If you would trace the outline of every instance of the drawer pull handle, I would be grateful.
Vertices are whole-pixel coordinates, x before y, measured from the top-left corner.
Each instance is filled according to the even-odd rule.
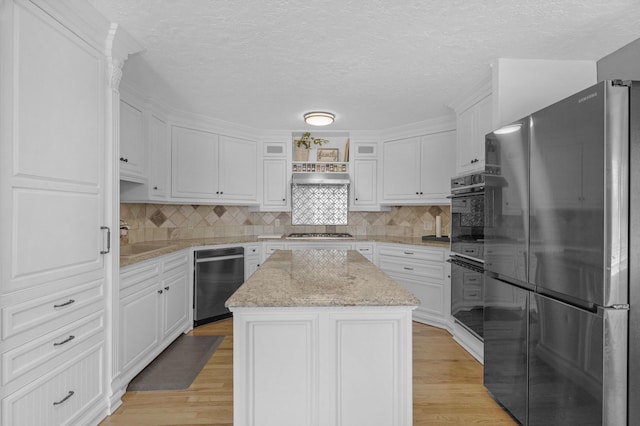
[[[414,269],[415,268],[408,267],[404,267],[405,270],[408,270],[413,271]]]
[[[169,291],[170,287],[168,286],[167,286],[163,288],[167,291]]]
[[[63,345],[75,339],[75,336],[73,335],[68,335],[70,336],[66,339],[60,342],[54,342],[53,344],[54,346],[58,346]]]
[[[414,255],[414,252],[412,252],[404,251],[404,254],[409,255]]]
[[[66,302],[61,304],[54,304],[53,306],[54,308],[58,308],[70,305],[76,302],[75,301],[74,299],[71,299]]]
[[[163,294],[163,290],[161,289],[156,292],[159,294]]]
[[[61,400],[56,402],[53,402],[53,405],[56,406],[62,404],[67,401],[70,397],[74,395],[74,391],[69,391],[67,395]]]

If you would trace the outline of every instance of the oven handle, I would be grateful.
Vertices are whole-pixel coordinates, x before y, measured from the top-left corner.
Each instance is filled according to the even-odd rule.
[[[446,196],[447,199],[465,198],[469,197],[478,196],[478,195],[482,196],[484,195],[484,191],[479,191],[475,192],[468,192],[453,194]]]
[[[455,257],[451,257],[446,261],[448,262],[471,270],[475,272],[483,273],[484,272],[484,268],[480,267],[464,261],[459,258]]]

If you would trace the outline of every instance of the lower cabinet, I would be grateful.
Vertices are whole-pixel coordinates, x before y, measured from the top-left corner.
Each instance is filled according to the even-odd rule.
[[[261,308],[234,308],[234,349],[233,353],[234,375],[234,426],[260,425],[266,426],[333,425],[412,425],[412,374],[411,307],[403,306],[353,307]]]
[[[257,270],[260,265],[262,261],[262,255],[261,244],[256,244],[254,245],[249,245],[245,246],[244,271],[244,282]]]
[[[149,260],[122,268],[120,276],[120,331],[119,335],[120,345],[119,363],[121,374],[121,383],[124,390],[130,381],[176,338],[190,328],[189,319],[189,282],[187,249],[176,253]]]
[[[377,248],[378,267],[406,289],[411,292],[421,301],[421,305],[413,312],[414,319],[425,323],[444,328],[448,327],[447,323],[448,311],[446,277],[446,249],[433,247],[422,247],[410,245],[378,243]]]

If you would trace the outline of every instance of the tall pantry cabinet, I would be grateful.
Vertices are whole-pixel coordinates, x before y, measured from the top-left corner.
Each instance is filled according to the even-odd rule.
[[[113,94],[118,84],[124,58],[115,54],[119,43],[116,29],[84,1],[0,0],[0,189],[0,358],[1,364],[0,425],[96,424],[109,411],[109,395],[106,378],[110,371],[109,298],[113,259],[110,229],[113,224],[113,174],[115,153],[113,149]]]

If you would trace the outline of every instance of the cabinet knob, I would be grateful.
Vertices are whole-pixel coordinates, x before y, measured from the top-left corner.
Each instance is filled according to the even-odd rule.
[[[356,196],[355,201],[358,201],[358,198]]]
[[[221,196],[223,193],[223,191],[220,191]]]
[[[423,195],[423,192],[421,190],[420,195]]]
[[[416,191],[416,195],[419,195],[419,193],[420,192]]]
[[[156,190],[159,188],[156,186],[154,186],[153,189]]]
[[[286,201],[286,198],[283,198],[282,200],[283,202]]]
[[[216,191],[216,194],[220,194],[220,192],[218,191]]]
[[[157,293],[159,294],[163,294],[163,290],[161,289],[162,290],[158,290]]]
[[[126,163],[127,161],[128,163],[128,159],[123,157],[120,157],[120,161],[122,161]]]
[[[163,288],[167,291],[169,291],[170,287],[168,286],[167,286]]]

